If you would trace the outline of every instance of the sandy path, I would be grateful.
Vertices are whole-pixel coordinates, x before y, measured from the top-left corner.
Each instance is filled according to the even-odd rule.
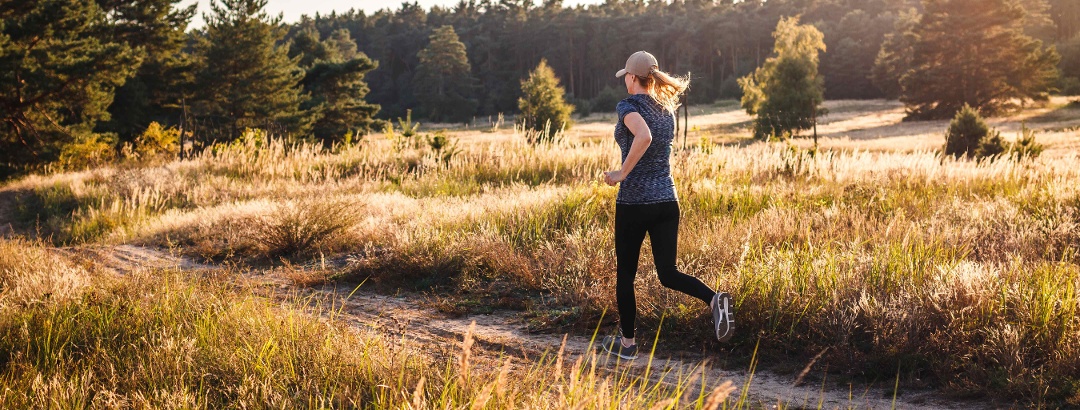
[[[588,336],[529,333],[514,311],[452,317],[438,313],[417,300],[422,295],[390,296],[351,288],[328,286],[301,290],[324,302],[333,301],[338,308],[333,318],[352,326],[367,328],[438,348],[431,350],[438,356],[449,357],[454,354],[471,323],[475,322],[473,355],[489,363],[497,363],[508,358],[514,361],[515,367],[528,365],[543,356],[556,354],[565,335],[567,362],[572,363],[577,357],[595,351]],[[789,408],[928,409],[962,409],[987,407],[987,403],[951,402],[930,391],[903,391],[893,404],[891,386],[848,386],[824,388],[813,383],[794,387],[794,376],[781,375],[759,370],[753,376],[749,386],[750,400],[766,408],[783,401]],[[143,269],[178,268],[184,270],[216,269],[217,267],[198,263],[157,249],[128,245],[114,246],[92,246],[58,249],[69,256],[117,273],[124,274]],[[704,381],[710,389],[721,381],[730,380],[742,389],[751,377],[745,369],[724,369],[711,365],[700,355],[687,352],[666,352],[655,356],[650,369],[651,379],[665,382],[699,372],[704,376],[694,380]],[[605,361],[606,371],[619,371],[628,366],[632,372],[643,374],[650,364],[646,357],[632,362]],[[280,287],[291,287],[286,279],[262,272],[250,275],[253,280],[272,283]]]
[[[513,312],[448,317],[421,306],[406,296],[387,296],[358,291],[346,299],[352,289],[327,289],[317,291],[335,293],[342,308],[340,318],[359,326],[366,326],[421,342],[437,344],[451,348],[446,354],[450,354],[464,336],[471,323],[475,322],[474,338],[481,349],[496,362],[505,355],[519,360],[525,365],[539,357],[555,355],[565,334],[530,334]],[[932,391],[906,391],[892,403],[892,386],[848,386],[823,390],[821,385],[811,383],[794,386],[795,377],[760,370],[754,373],[749,388],[749,396],[752,402],[771,407],[778,402],[785,402],[788,408],[861,409],[963,409],[984,407],[973,403],[948,402]],[[658,353],[651,363],[651,380],[668,382],[702,371],[709,390],[720,382],[730,380],[742,389],[751,375],[744,369],[724,369],[709,365],[702,355],[686,352]],[[596,351],[588,336],[566,335],[567,362],[573,362],[578,356]],[[643,374],[650,364],[646,356],[631,362],[606,360],[607,370],[613,372],[629,365],[634,373]]]

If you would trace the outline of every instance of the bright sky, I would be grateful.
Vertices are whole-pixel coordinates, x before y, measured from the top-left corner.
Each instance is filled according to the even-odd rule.
[[[302,15],[314,16],[315,13],[328,14],[332,11],[344,12],[350,9],[364,10],[369,13],[386,8],[397,9],[401,6],[402,0],[268,0],[267,11],[269,15],[283,14],[283,21],[287,23],[297,22]],[[204,22],[201,14],[210,12],[210,0],[185,0],[181,4],[185,6],[198,2],[198,10],[188,29],[202,27]],[[459,0],[415,0],[426,9],[434,5],[451,6],[457,4]],[[575,6],[579,4],[599,4],[604,0],[564,0],[564,6]],[[535,0],[534,4],[539,4],[540,0]]]

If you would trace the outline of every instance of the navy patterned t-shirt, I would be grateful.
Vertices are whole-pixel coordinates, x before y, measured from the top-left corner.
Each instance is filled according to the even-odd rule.
[[[674,116],[648,94],[635,94],[619,102],[616,108],[618,115],[618,121],[615,128],[614,137],[621,150],[622,160],[625,162],[633,142],[634,136],[623,121],[624,117],[631,112],[639,113],[649,128],[652,135],[652,142],[635,166],[620,184],[616,204],[651,204],[677,201],[675,189],[670,167],[671,146],[674,138]]]

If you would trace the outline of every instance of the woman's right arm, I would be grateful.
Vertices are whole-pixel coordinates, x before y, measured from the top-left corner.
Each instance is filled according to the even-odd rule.
[[[635,112],[631,112],[622,119],[624,123],[634,136],[633,142],[625,160],[623,161],[621,169],[607,172],[605,174],[605,182],[609,185],[613,186],[621,181],[625,180],[626,176],[631,172],[652,142],[652,137],[651,132],[646,123],[639,113]]]

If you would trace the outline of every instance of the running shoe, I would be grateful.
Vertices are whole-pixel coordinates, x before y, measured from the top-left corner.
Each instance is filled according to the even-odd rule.
[[[627,360],[632,360],[636,359],[637,346],[636,344],[629,347],[623,346],[622,341],[623,340],[622,336],[606,336],[602,339],[601,346],[605,352],[616,355],[621,358]]]
[[[716,335],[717,339],[721,342],[726,342],[732,337],[734,329],[734,321],[733,302],[730,294],[723,292],[719,292],[714,295],[711,305]]]

